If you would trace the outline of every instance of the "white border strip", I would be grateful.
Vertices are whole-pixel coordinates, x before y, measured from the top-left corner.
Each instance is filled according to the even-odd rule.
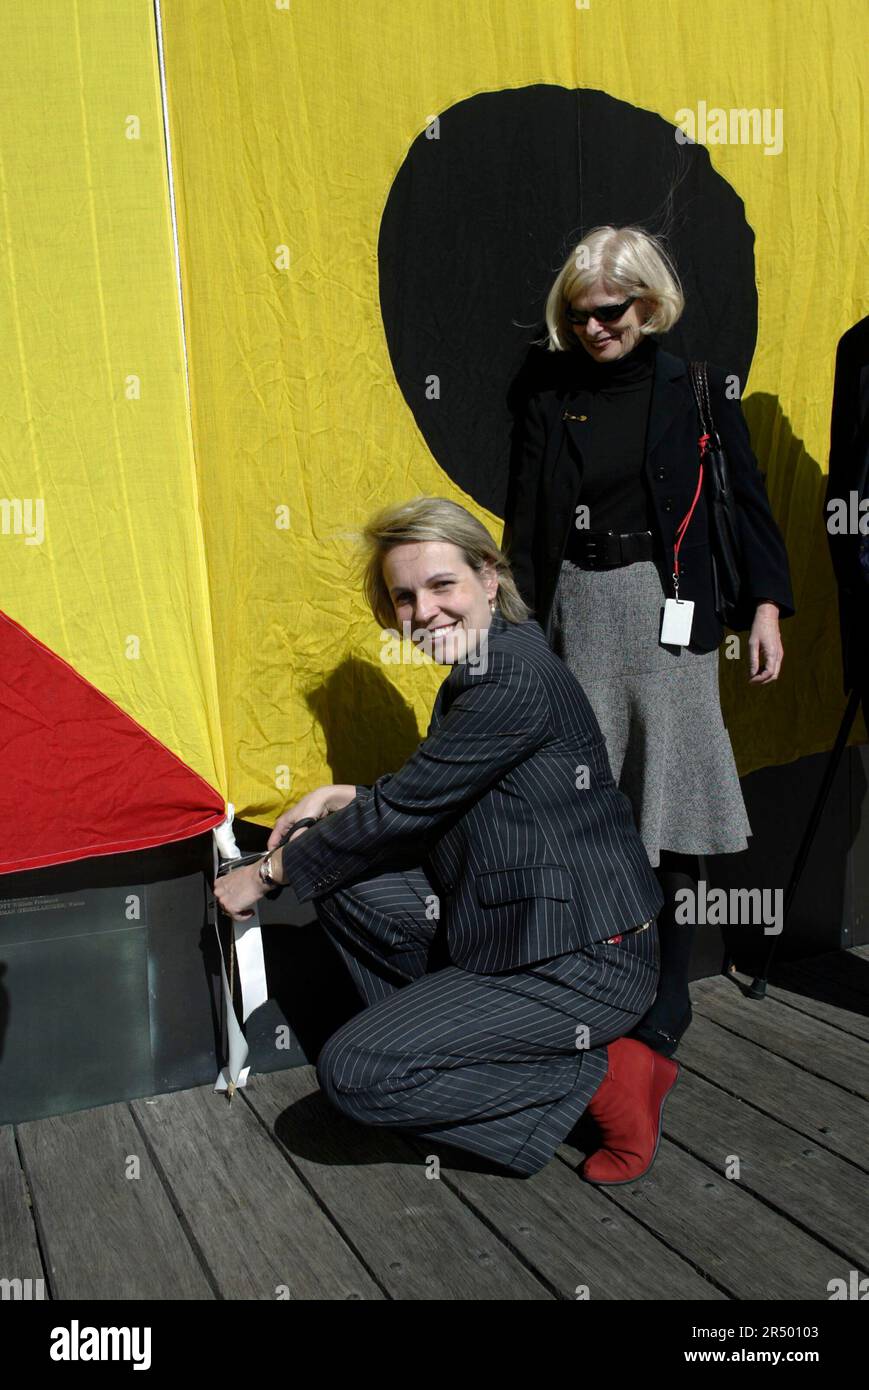
[[[165,147],[166,151],[169,195],[173,243],[185,373],[185,385],[188,408],[188,418],[190,415],[190,394],[186,326],[184,313],[177,220],[174,186],[174,175],[165,71],[162,18],[160,0],[154,0],[154,10],[157,44]]]

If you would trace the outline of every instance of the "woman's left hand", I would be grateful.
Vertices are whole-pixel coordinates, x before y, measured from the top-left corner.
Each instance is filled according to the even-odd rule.
[[[760,601],[757,606],[749,637],[749,683],[768,683],[778,678],[783,658],[783,647],[780,634],[778,605],[770,601]]]
[[[236,921],[248,920],[253,916],[252,905],[265,895],[266,890],[259,877],[259,862],[230,871],[216,881],[213,890],[215,898],[223,911]]]

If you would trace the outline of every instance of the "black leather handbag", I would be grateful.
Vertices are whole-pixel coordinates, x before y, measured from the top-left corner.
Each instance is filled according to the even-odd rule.
[[[712,561],[715,612],[722,624],[731,630],[740,631],[751,629],[757,602],[745,590],[743,557],[739,532],[737,505],[731,486],[729,466],[722,442],[715,428],[711,407],[706,362],[691,361],[689,365],[689,374],[697,403],[702,435],[708,436],[703,458]]]

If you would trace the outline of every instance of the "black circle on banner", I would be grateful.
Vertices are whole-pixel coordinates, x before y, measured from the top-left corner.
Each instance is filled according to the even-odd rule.
[[[757,310],[752,233],[741,198],[713,168],[706,147],[678,141],[676,125],[599,91],[537,85],[474,95],[443,112],[414,141],[395,178],[384,209],[378,245],[381,311],[395,377],[433,456],[457,486],[498,515],[502,516],[508,481],[512,420],[524,394],[570,370],[570,355],[530,346],[543,333],[544,298],[572,246],[596,224],[637,224],[665,237],[686,293],[686,312],[661,345],[681,356],[704,358],[739,375],[744,385],[756,342]]]

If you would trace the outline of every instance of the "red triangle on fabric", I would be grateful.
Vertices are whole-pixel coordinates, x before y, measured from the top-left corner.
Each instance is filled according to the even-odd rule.
[[[60,657],[0,611],[0,873],[9,873],[92,857],[138,850],[185,839],[209,830],[224,819],[225,809],[222,795]]]

